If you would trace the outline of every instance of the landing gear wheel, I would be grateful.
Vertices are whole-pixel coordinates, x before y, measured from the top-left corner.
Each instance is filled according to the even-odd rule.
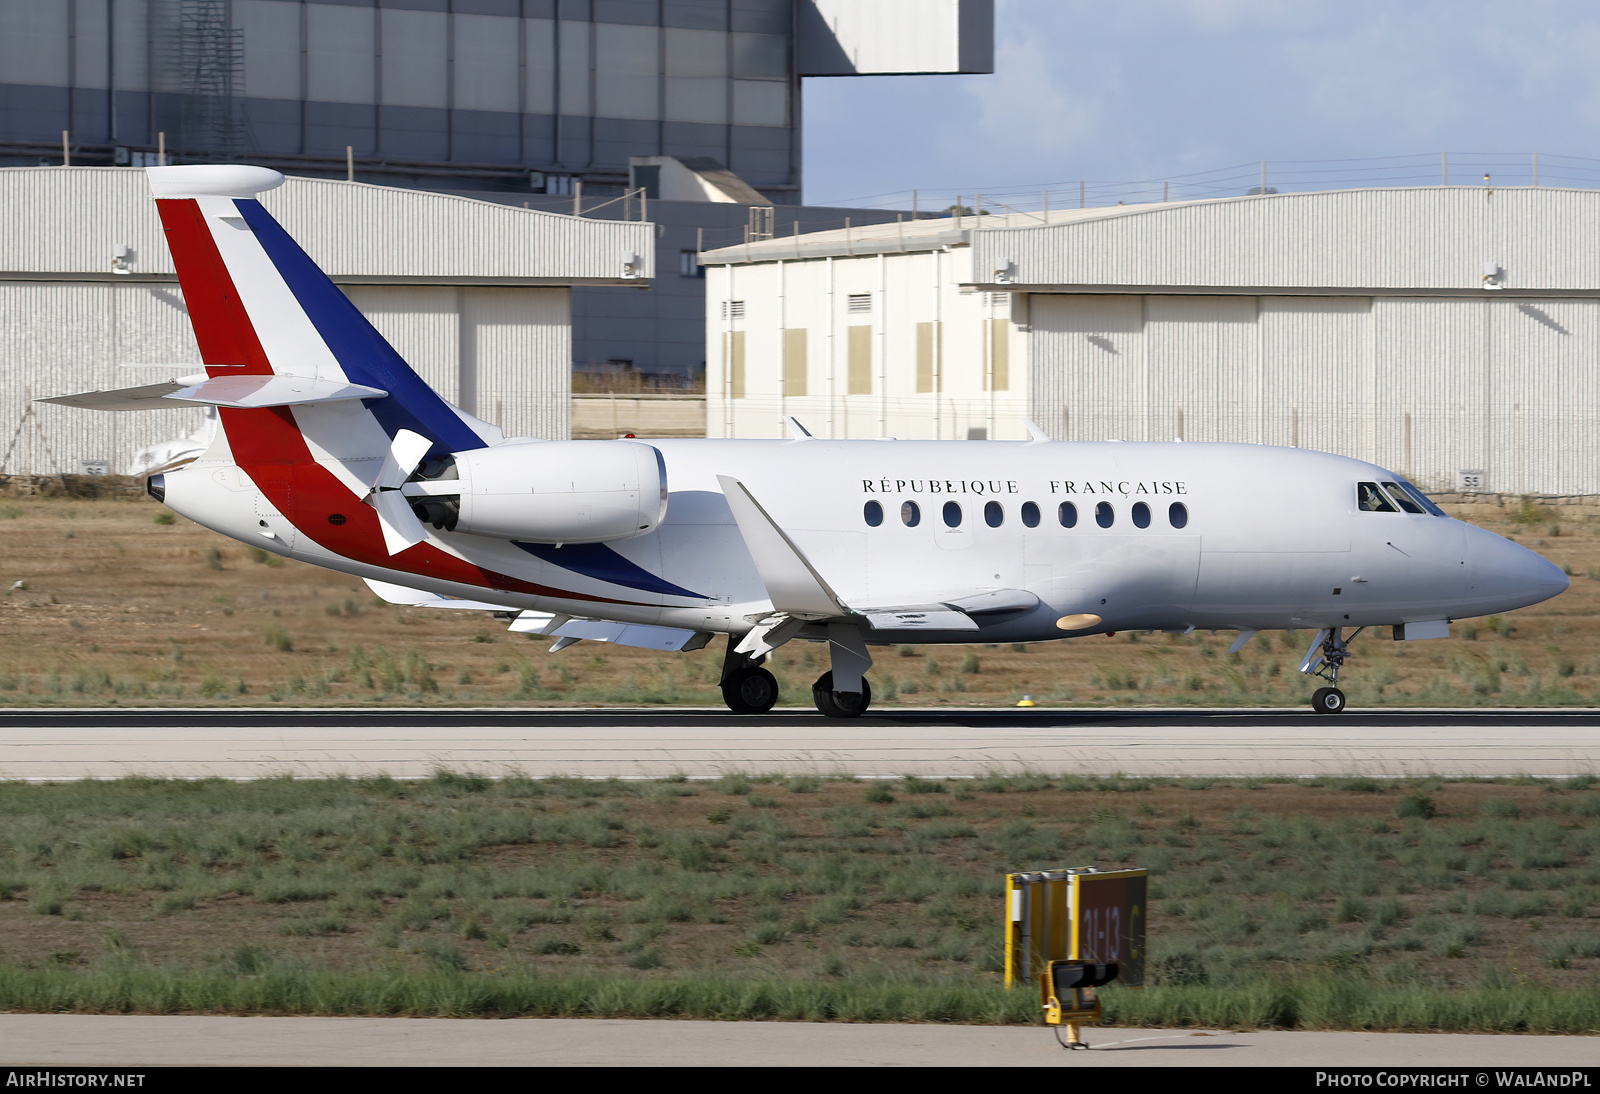
[[[1312,707],[1318,714],[1339,714],[1345,710],[1346,702],[1344,693],[1339,688],[1320,688],[1315,691],[1312,698]]]
[[[721,687],[725,703],[734,714],[759,714],[768,712],[776,703],[779,693],[778,684],[773,674],[762,668],[747,668],[732,675]]]
[[[831,671],[822,675],[813,686],[813,699],[819,712],[830,718],[841,718],[858,717],[868,709],[871,699],[871,688],[867,680],[863,677],[861,693],[836,692],[832,689],[833,675]]]

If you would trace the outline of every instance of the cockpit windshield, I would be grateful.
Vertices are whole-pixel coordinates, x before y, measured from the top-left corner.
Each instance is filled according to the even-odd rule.
[[[1427,512],[1435,516],[1444,517],[1448,516],[1439,506],[1434,503],[1418,488],[1413,484],[1402,478],[1399,483],[1423,508]]]
[[[1406,513],[1419,515],[1426,514],[1442,517],[1448,516],[1410,482],[1398,478],[1394,481],[1384,481],[1381,486],[1375,482],[1361,482],[1357,484],[1357,496],[1358,508],[1363,512]]]
[[[1390,498],[1400,506],[1404,511],[1415,514],[1422,514],[1425,510],[1400,485],[1394,482],[1385,481],[1382,485]]]
[[[1359,509],[1366,512],[1384,512],[1393,513],[1398,511],[1395,506],[1374,482],[1360,482],[1357,489]]]

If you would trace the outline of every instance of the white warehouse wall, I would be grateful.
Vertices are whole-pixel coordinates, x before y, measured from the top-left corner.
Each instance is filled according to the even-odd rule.
[[[1600,416],[1600,298],[1410,297],[1031,294],[1032,415],[1053,435],[1070,440],[1148,440],[1229,441],[1303,447],[1366,459],[1408,475],[1429,491],[1453,490],[1463,470],[1483,471],[1483,488],[1498,493],[1600,494],[1600,451],[1595,442]]]
[[[815,436],[845,438],[964,439],[977,434],[998,439],[1025,439],[1028,389],[1024,317],[1013,294],[963,290],[967,254],[934,252],[828,257],[707,268],[707,426],[709,436],[785,437],[784,416],[795,415]],[[806,360],[804,385],[785,381],[785,331],[805,331]],[[921,386],[938,390],[919,390],[918,327],[935,323],[940,333],[935,348],[925,330]],[[1004,352],[997,358],[984,334],[1000,326]],[[864,342],[868,359],[851,374],[852,338],[860,355]],[[739,337],[743,340],[743,380],[739,384],[736,356]],[[851,297],[865,298],[867,311],[852,311]],[[743,315],[725,305],[743,304]]]

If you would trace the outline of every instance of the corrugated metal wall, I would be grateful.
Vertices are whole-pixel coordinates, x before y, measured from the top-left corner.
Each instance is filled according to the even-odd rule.
[[[203,412],[197,409],[126,413],[102,413],[33,402],[37,398],[103,388],[130,387],[172,378],[174,369],[125,369],[121,364],[194,362],[187,371],[199,371],[200,355],[176,285],[0,281],[0,372],[7,380],[0,388],[0,473],[80,473],[85,460],[110,460],[112,472],[122,472],[138,449],[187,435],[200,425]]]
[[[175,283],[0,281],[0,374],[8,378],[0,393],[0,473],[79,473],[85,460],[107,460],[113,473],[125,473],[138,449],[187,435],[201,424],[200,409],[104,413],[33,402],[43,396],[152,383],[203,369],[181,295]],[[569,291],[561,287],[356,286],[347,290],[352,299],[425,379],[449,399],[463,403],[504,428],[508,435],[563,439],[570,435],[570,350]],[[164,364],[178,368],[126,368],[139,363]]]
[[[1489,491],[1515,493],[1600,494],[1600,299],[1426,298],[1069,295],[1033,294],[1030,301],[1033,416],[1055,435],[1074,440],[1128,439],[1237,441],[1304,447],[1371,460],[1412,477],[1430,490],[1453,490],[1460,470],[1482,470]]]

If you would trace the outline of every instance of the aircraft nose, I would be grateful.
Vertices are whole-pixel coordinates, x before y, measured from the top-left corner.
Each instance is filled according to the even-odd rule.
[[[1469,550],[1473,600],[1492,603],[1485,611],[1503,611],[1538,603],[1565,592],[1571,581],[1559,567],[1536,553],[1491,533],[1475,530],[1469,541]]]

